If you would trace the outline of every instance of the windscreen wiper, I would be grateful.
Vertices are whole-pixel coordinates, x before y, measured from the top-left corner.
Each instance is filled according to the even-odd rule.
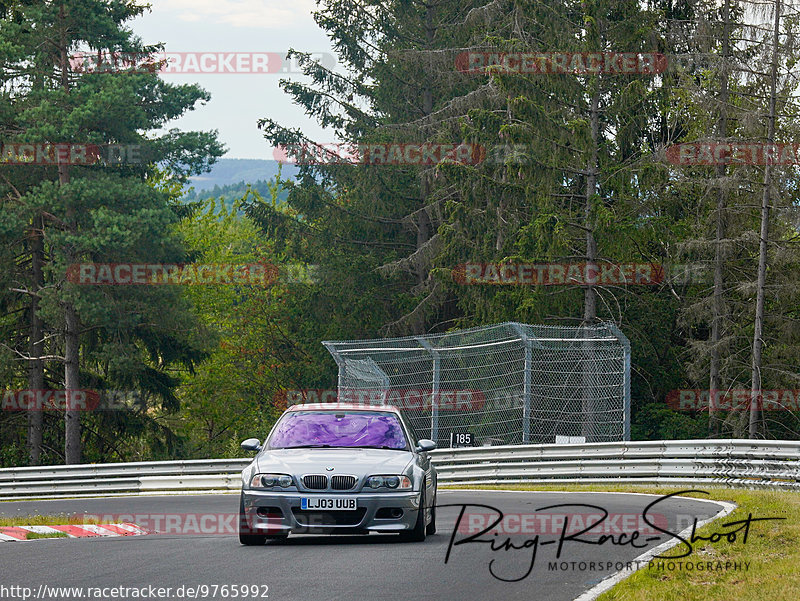
[[[402,448],[393,447],[386,445],[358,445],[360,446],[354,448],[363,448],[382,449],[393,450],[404,451],[408,449]]]
[[[281,448],[287,449],[310,448],[348,448],[348,447],[326,444],[307,444],[303,445],[291,446],[285,447]]]

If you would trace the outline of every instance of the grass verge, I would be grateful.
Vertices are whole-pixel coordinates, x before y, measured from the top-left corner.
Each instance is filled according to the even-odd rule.
[[[730,601],[797,601],[800,597],[800,494],[793,492],[732,489],[696,486],[709,495],[691,494],[684,495],[703,499],[727,501],[737,504],[737,509],[723,520],[716,520],[698,531],[699,535],[709,536],[715,532],[722,532],[721,523],[746,519],[751,512],[754,517],[782,517],[786,520],[753,523],[746,544],[741,543],[741,536],[733,543],[723,541],[712,543],[701,541],[695,542],[693,555],[678,561],[709,562],[737,562],[743,569],[703,571],[641,569],[599,597],[599,601]],[[539,490],[609,492],[634,492],[664,495],[689,487],[656,487],[621,485],[594,485],[540,486],[510,485],[495,486],[445,487],[518,490]],[[676,550],[670,550],[665,555],[676,554]],[[749,562],[748,570],[743,568]]]
[[[68,538],[68,535],[62,532],[42,533],[28,532],[26,536],[26,540],[44,539],[57,538]]]
[[[94,524],[99,522],[95,519],[88,518],[82,515],[69,515],[65,514],[49,515],[42,515],[37,514],[33,515],[29,515],[13,517],[0,517],[0,527],[24,526],[33,525],[44,525],[48,526],[59,525],[71,525]]]

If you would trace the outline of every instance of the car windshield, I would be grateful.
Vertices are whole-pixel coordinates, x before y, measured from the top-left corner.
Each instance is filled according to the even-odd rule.
[[[303,411],[286,414],[277,426],[269,441],[269,448],[273,449],[311,447],[341,447],[352,448],[365,447],[403,450],[407,449],[407,441],[398,417],[391,413],[356,411],[351,412],[315,411]]]

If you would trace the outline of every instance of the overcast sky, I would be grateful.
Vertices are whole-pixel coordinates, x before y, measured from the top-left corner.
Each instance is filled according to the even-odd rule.
[[[317,8],[314,0],[151,0],[152,11],[131,22],[132,29],[147,43],[163,42],[167,52],[267,52],[284,54],[290,48],[306,52],[332,54],[328,39],[314,21],[311,12]],[[185,130],[219,129],[220,140],[229,148],[225,158],[273,158],[272,148],[255,125],[259,118],[269,117],[288,127],[298,127],[318,142],[330,142],[334,139],[303,113],[279,87],[279,80],[288,75],[275,73],[260,74],[236,73],[165,74],[160,75],[167,81],[178,83],[198,83],[212,95],[210,102],[169,125]],[[296,74],[288,77],[299,79]]]

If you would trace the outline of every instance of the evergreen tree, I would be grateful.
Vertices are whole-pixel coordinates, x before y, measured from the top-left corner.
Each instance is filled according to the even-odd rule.
[[[164,287],[80,287],[66,280],[67,269],[80,262],[176,263],[187,257],[172,227],[180,218],[167,192],[150,184],[157,164],[165,165],[179,184],[205,169],[222,151],[213,133],[171,132],[157,138],[148,133],[182,114],[209,96],[194,85],[176,86],[163,83],[155,73],[139,68],[126,73],[77,71],[70,58],[72,53],[87,50],[97,53],[128,52],[146,55],[158,48],[144,46],[124,24],[144,11],[146,7],[117,0],[54,0],[46,2],[19,2],[13,19],[3,21],[0,36],[7,94],[3,112],[4,141],[30,144],[117,145],[136,150],[145,160],[91,165],[24,166],[37,180],[20,189],[13,205],[5,204],[6,211],[33,225],[34,237],[40,235],[46,247],[41,280],[26,292],[38,300],[30,313],[46,324],[43,333],[55,352],[43,358],[32,323],[31,354],[16,352],[17,357],[35,366],[46,358],[64,364],[63,380],[58,384],[71,394],[86,387],[137,389],[151,402],[156,398],[167,407],[177,404],[173,391],[177,381],[166,372],[174,364],[192,365],[203,355],[187,336],[192,324],[178,292]],[[140,408],[138,416],[110,412],[87,417],[101,456],[113,452],[114,442],[105,431],[141,430],[148,413]],[[64,459],[69,464],[81,461],[81,421],[78,409],[68,407],[65,412]],[[15,188],[12,173],[4,179],[12,195]],[[40,256],[37,244],[31,244],[31,256]]]

